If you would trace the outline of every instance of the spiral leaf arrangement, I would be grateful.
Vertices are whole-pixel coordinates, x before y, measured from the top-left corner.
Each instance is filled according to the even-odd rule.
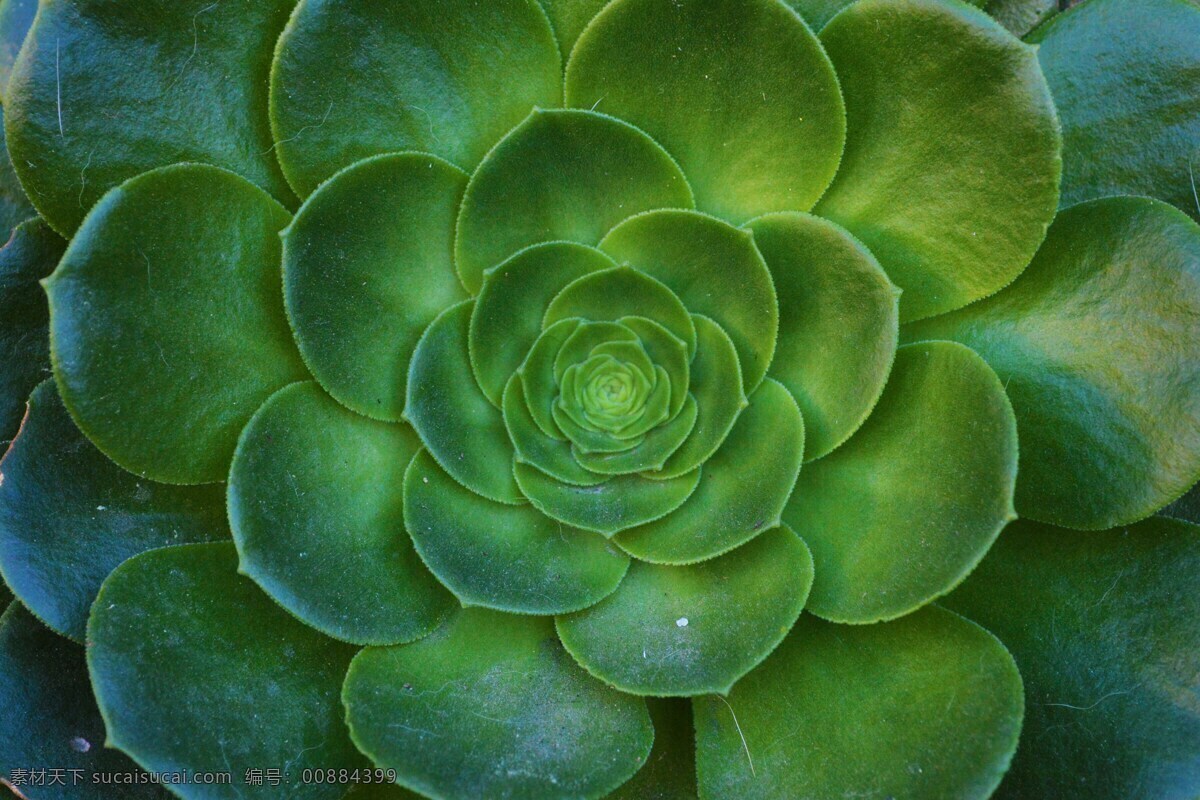
[[[145,777],[127,785],[24,786],[29,798],[161,796],[162,774],[230,773],[231,783],[167,782],[183,798],[786,798],[1185,797],[1200,791],[1200,675],[1199,504],[1187,493],[1200,475],[1200,204],[1191,164],[1200,149],[1200,8],[1190,0],[1088,0],[1064,12],[1047,0],[628,0],[2,0],[0,61],[11,168],[0,174],[0,222],[16,229],[0,256],[0,434],[11,438],[0,487],[0,571],[15,597],[0,625],[1,771],[19,789],[32,768],[65,765]]]

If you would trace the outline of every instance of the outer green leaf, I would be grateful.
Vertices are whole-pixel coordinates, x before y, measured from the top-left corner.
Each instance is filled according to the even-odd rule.
[[[558,521],[611,537],[619,531],[657,519],[676,510],[691,496],[700,480],[699,468],[673,479],[653,480],[636,475],[617,476],[602,484],[583,487],[560,482],[532,467],[518,462],[514,466],[514,473],[523,493],[538,510]]]
[[[405,416],[439,465],[464,486],[489,499],[504,503],[521,503],[523,499],[511,473],[513,449],[500,412],[481,392],[472,374],[468,350],[468,334],[473,305],[473,301],[466,301],[446,310],[431,323],[418,344],[410,363]]]
[[[540,0],[553,25],[562,52],[565,57],[570,54],[579,35],[598,12],[607,4],[608,0]]]
[[[0,95],[3,95],[19,51],[31,27],[39,5],[38,0],[0,0]]]
[[[581,486],[593,486],[608,480],[608,475],[600,474],[583,467],[573,453],[571,444],[546,435],[537,424],[531,414],[525,395],[524,385],[519,375],[513,375],[504,394],[503,412],[505,424],[515,450],[517,462],[529,464],[552,477],[564,482]]]
[[[4,142],[4,136],[0,134],[0,235],[5,236],[22,221],[36,214],[21,185],[14,170],[7,148]],[[4,120],[4,110],[0,105],[0,125]]]
[[[1013,412],[999,379],[981,358],[965,347],[947,342],[932,342],[900,348],[890,381],[876,410],[850,442],[803,470],[783,518],[812,548],[817,575],[807,609],[835,622],[864,623],[899,617],[946,593],[963,579],[983,557],[1003,527],[1014,517],[1013,497],[1017,468],[1017,431]]]
[[[761,386],[719,450],[705,464],[696,492],[675,513],[641,527],[622,532],[616,541],[622,548],[641,560],[669,564],[683,564],[707,559],[727,551],[778,525],[803,461],[805,431],[802,416],[794,400],[782,385],[768,378]]]
[[[659,211],[637,216],[622,223],[604,238],[600,247],[619,261],[627,262],[662,282],[677,294],[689,311],[707,316],[719,324],[733,342],[737,350],[747,391],[752,392],[758,385],[774,357],[779,322],[779,308],[771,273],[755,245],[751,234],[711,217],[691,211]]]
[[[39,281],[52,273],[67,244],[40,219],[31,219],[19,225],[6,245],[0,251],[0,444],[5,446],[16,434],[25,410],[25,402],[33,388],[48,376],[50,369],[48,327],[49,317],[46,299]]]
[[[1024,36],[1034,28],[1054,15],[1060,9],[1057,0],[990,0],[983,6],[987,12],[1016,36]]]
[[[230,472],[228,495],[229,517],[240,556],[239,571],[255,580],[271,597],[306,623],[335,638],[359,644],[390,644],[413,640],[433,630],[453,608],[453,600],[431,576],[414,550],[404,527],[403,475],[410,459],[420,446],[409,428],[366,419],[342,408],[313,382],[290,385],[272,396],[249,422],[240,439]]]
[[[1038,56],[1061,116],[1064,136],[1062,198],[1064,206],[1118,194],[1150,195],[1174,204],[1200,220],[1200,204],[1195,189],[1200,157],[1200,7],[1186,0],[1143,0],[1133,4],[1119,0],[1089,0],[1035,31],[1030,38],[1039,45]]]
[[[1067,800],[1185,799],[1200,794],[1200,711],[1196,703],[1197,672],[1196,653],[1200,651],[1200,597],[1194,589],[1200,564],[1200,527],[1172,520],[1153,519],[1125,528],[1082,536],[1032,522],[1019,522],[1007,529],[980,568],[945,601],[952,608],[968,613],[996,631],[1012,650],[1027,686],[1025,733],[1010,772],[996,796],[1000,798],[1052,797]]]
[[[628,558],[594,533],[566,527],[529,506],[501,506],[467,491],[440,469],[426,451],[413,458],[404,479],[404,518],[422,557],[436,575],[463,603],[518,613],[546,615],[573,611],[593,605],[616,589],[628,568]]]
[[[107,459],[80,433],[64,408],[52,381],[45,381],[33,393],[22,432],[0,463],[4,479],[0,499],[0,573],[26,606],[55,631],[82,643],[90,607],[108,573],[131,556],[156,547],[228,538],[228,526],[220,487],[180,487],[154,483],[129,474]]]
[[[531,246],[485,274],[472,316],[469,341],[472,367],[480,387],[492,402],[498,405],[509,379],[520,366],[540,333],[546,308],[562,288],[585,274],[617,266],[612,260],[598,250],[574,243],[557,242]]]
[[[687,344],[690,353],[695,353],[697,338],[695,324],[681,300],[668,286],[643,272],[629,265],[586,275],[566,286],[552,301],[545,314],[544,324],[547,328],[557,322],[571,318],[581,318],[593,321],[615,321],[628,316],[643,316],[658,323]]]
[[[647,760],[654,732],[643,700],[616,692],[588,676],[559,645],[550,620],[466,609],[438,632],[410,646],[365,649],[354,659],[342,693],[354,741],[379,765],[397,769],[401,783],[433,797],[599,798],[627,780]]]
[[[906,338],[954,338],[976,349],[998,372],[1012,398],[1020,429],[1021,465],[1016,505],[1023,516],[1072,527],[1098,530],[1147,517],[1184,493],[1200,478],[1200,363],[1194,351],[1200,336],[1200,227],[1176,209],[1150,199],[1110,198],[1077,206],[1060,214],[1037,258],[1018,282],[995,298],[904,332]]]
[[[1057,207],[1061,138],[1053,103],[1032,48],[1024,45],[983,13],[955,0],[863,0],[837,16],[820,35],[836,67],[846,99],[849,133],[840,173],[816,212],[842,225],[866,244],[905,293],[901,303],[901,320],[909,321],[953,310],[997,291],[1021,273],[1040,244]]]
[[[737,684],[726,702],[714,696],[694,701],[701,797],[788,800],[807,797],[949,798],[979,800],[989,797],[1001,779],[1016,748],[1022,720],[1023,685],[1014,662],[1002,644],[983,629],[945,610],[933,606],[891,623],[856,627],[832,625],[804,615],[788,638],[764,664]]]
[[[0,776],[12,781],[14,770],[61,769],[64,786],[48,785],[48,776],[39,787],[19,786],[33,800],[114,800],[113,785],[93,783],[99,773],[119,773],[145,777],[125,755],[105,747],[105,729],[91,692],[82,648],[44,628],[20,603],[13,603],[0,618],[0,708]],[[171,797],[158,785],[132,783],[120,788],[121,800]]]
[[[806,461],[820,458],[844,442],[860,426],[878,400],[891,368],[897,344],[899,292],[867,249],[843,229],[825,220],[793,212],[760,217],[748,225],[771,271],[780,299],[779,341],[770,374],[787,388],[801,408],[806,424]]]
[[[287,222],[287,212],[265,193],[235,175],[211,166],[181,165],[154,170],[131,180],[104,196],[75,237],[54,274],[45,283],[51,310],[52,357],[64,402],[84,433],[110,458],[135,473],[165,482],[196,483],[223,480],[241,428],[261,403],[278,388],[306,376],[283,312],[278,266],[280,257],[279,231]]]
[[[727,555],[691,566],[664,566],[635,562],[616,593],[591,608],[555,621],[564,647],[590,672],[620,690],[636,694],[673,695],[726,694],[741,677],[760,663],[783,639],[800,614],[812,583],[813,561],[806,545],[786,527],[777,527]]]
[[[694,202],[686,178],[669,155],[645,133],[623,121],[590,111],[573,110],[535,111],[490,152],[473,174],[464,199],[456,236],[456,261],[463,283],[472,293],[479,290],[483,272],[530,245],[553,240],[568,240],[594,246],[609,229],[632,214],[659,208],[692,208]]]
[[[561,62],[550,24],[536,0],[440,0],[436,3],[397,3],[386,0],[301,0],[276,48],[270,83],[270,114],[278,158],[291,185],[303,198],[338,170],[361,159],[392,151],[417,150],[435,154],[469,171],[504,134],[524,118],[535,105],[559,106],[561,98]]]
[[[698,419],[688,439],[669,459],[661,470],[647,473],[648,478],[673,478],[686,473],[707,461],[725,440],[741,412],[748,404],[742,381],[742,373],[736,350],[730,338],[719,325],[706,317],[694,315],[693,320],[697,333],[697,354],[690,367],[690,387],[697,402]]]
[[[213,3],[209,0],[180,0],[115,4],[107,0],[56,0],[43,3],[8,85],[6,101],[8,145],[17,171],[35,207],[57,231],[68,235],[78,228],[90,208],[111,188],[152,168],[187,161],[211,164],[236,172],[285,203],[292,197],[274,156],[267,115],[267,85],[272,46],[285,26],[292,0]]]
[[[446,162],[418,153],[383,155],[354,165],[339,173],[308,198],[283,236],[284,297],[302,356],[322,386],[347,407],[373,418],[396,422],[402,416],[409,359],[423,331],[440,312],[466,297],[453,267],[452,230],[467,176]]]
[[[108,726],[108,740],[149,770],[232,771],[235,783],[224,785],[191,784],[174,787],[183,798],[241,798],[244,770],[274,765],[294,776],[286,791],[290,798],[340,798],[346,790],[337,784],[303,783],[297,777],[306,768],[360,768],[366,765],[347,737],[336,691],[355,651],[306,627],[279,608],[248,579],[236,575],[237,558],[233,544],[199,544],[148,551],[124,563],[105,581],[88,625],[88,665],[99,706]]]
[[[691,703],[685,699],[663,698],[647,698],[646,702],[654,727],[654,745],[646,764],[630,780],[608,796],[606,800],[697,800],[694,742]]]
[[[846,135],[845,112],[835,72],[815,36],[793,11],[777,0],[619,0],[606,7],[581,36],[567,66],[566,95],[568,106],[597,108],[638,125],[661,142],[680,162],[695,189],[698,207],[738,224],[765,212],[810,209],[833,179]]]

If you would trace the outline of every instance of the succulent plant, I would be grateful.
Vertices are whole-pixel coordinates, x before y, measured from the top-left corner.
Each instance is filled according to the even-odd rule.
[[[13,233],[0,255],[0,437],[12,440],[0,468],[0,571],[13,596],[0,625],[0,774],[17,797],[556,798],[1195,798],[1200,787],[1200,493],[1184,496],[1200,477],[1200,205],[1192,164],[1200,155],[1200,7],[1191,0],[1087,0],[1068,11],[1047,0],[44,0],[0,1],[0,72],[9,163],[0,172],[0,223]]]

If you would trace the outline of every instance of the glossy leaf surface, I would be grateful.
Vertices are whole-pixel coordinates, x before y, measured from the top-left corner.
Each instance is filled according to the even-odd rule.
[[[1082,535],[1023,520],[1008,528],[976,572],[944,603],[986,625],[1006,641],[1024,677],[1027,695],[1025,732],[1010,772],[996,796],[1000,798],[1054,797],[1066,800],[1122,800],[1133,797],[1188,798],[1200,791],[1200,714],[1194,701],[1198,674],[1195,655],[1200,647],[1200,602],[1194,588],[1200,554],[1200,527],[1173,520],[1151,519],[1129,527]]]
[[[0,573],[28,608],[54,631],[83,643],[89,610],[102,584],[113,569],[136,554],[163,546],[228,539],[229,533],[220,486],[182,487],[156,483],[133,475],[110,461],[83,436],[67,413],[51,380],[38,385],[29,400],[29,411],[19,436],[0,463],[3,485],[0,495]]]
[[[108,578],[98,598],[88,625],[88,666],[99,705],[108,725],[109,743],[128,753],[150,771],[168,771],[184,766],[195,770],[233,772],[235,783],[219,785],[189,784],[175,787],[184,798],[240,798],[246,769],[275,763],[295,773],[308,768],[361,768],[367,765],[346,734],[337,692],[355,649],[325,637],[289,616],[246,578],[238,575],[236,549],[231,543],[187,545],[146,552],[126,562]],[[332,784],[296,782],[287,789],[292,797],[316,800],[341,797],[345,788]]]
[[[1017,416],[1022,447],[1016,509],[1024,516],[1075,528],[1101,529],[1142,519],[1180,496],[1200,478],[1200,360],[1195,359],[1195,342],[1200,340],[1200,226],[1166,204],[1148,199],[1110,198],[1077,206],[1060,214],[1035,262],[1013,286],[995,297],[956,313],[904,330],[906,339],[953,338],[977,350],[995,369],[1005,383]]]
[[[212,3],[207,0],[118,4],[100,0],[43,3],[8,86],[5,101],[7,141],[17,172],[35,207],[60,234],[74,234],[91,207],[111,188],[150,169],[181,162],[207,163],[236,172],[286,204],[292,196],[275,159],[267,115],[267,84],[272,49],[293,6],[290,0]]]

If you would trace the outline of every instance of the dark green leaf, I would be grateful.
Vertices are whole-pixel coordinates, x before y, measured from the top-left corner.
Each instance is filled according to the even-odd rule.
[[[45,381],[33,393],[21,433],[0,464],[4,484],[0,496],[0,573],[33,614],[59,633],[82,643],[90,607],[106,577],[121,563],[140,552],[164,546],[227,539],[229,535],[223,493],[219,486],[183,487],[161,484],[137,477],[112,463],[80,433],[64,408],[52,381]]]
[[[607,800],[697,800],[694,741],[691,703],[685,699],[667,698],[646,698],[654,729],[654,745],[647,762],[632,779],[607,796]]]
[[[1200,220],[1200,204],[1195,187],[1200,168],[1200,7],[1187,0],[1089,0],[1034,31],[1029,40],[1038,44],[1038,56],[1062,121],[1063,139],[1062,205],[1067,206],[1106,196],[1123,194],[1157,196]]]
[[[290,775],[286,796],[300,800],[337,800],[346,790],[336,783],[306,783],[299,780],[304,769],[352,769],[367,766],[348,738],[337,693],[355,650],[307,628],[278,607],[248,579],[238,575],[236,550],[232,543],[187,545],[148,551],[124,563],[107,579],[95,604],[88,626],[88,665],[99,706],[108,726],[109,741],[150,771],[190,770],[232,773],[233,783],[219,785],[189,784],[172,787],[186,800],[241,798],[247,769],[278,769]]]
[[[707,559],[727,551],[778,525],[801,468],[804,449],[804,423],[795,401],[781,384],[769,379],[762,383],[720,449],[704,464],[697,489],[676,512],[637,528],[623,531],[615,540],[622,548],[639,559],[656,563],[681,564]]]
[[[598,534],[565,526],[529,506],[499,505],[469,491],[449,477],[425,451],[415,455],[404,479],[404,517],[419,553],[431,570],[463,603],[517,613],[547,615],[573,611],[593,605],[616,589],[626,572],[630,560]]]
[[[465,301],[446,310],[431,323],[419,342],[410,362],[405,419],[412,424],[425,447],[442,468],[470,490],[496,502],[519,503],[525,502],[512,476],[513,446],[505,428],[501,412],[484,396],[472,374],[468,349],[469,329],[474,301]]]
[[[444,0],[398,4],[387,0],[303,0],[277,46],[270,87],[271,124],[277,143],[275,150],[292,187],[304,198],[333,173],[359,160],[383,153],[408,150],[432,153],[470,171],[497,141],[536,106],[559,106],[562,97],[561,63],[551,26],[536,0]]]
[[[591,111],[574,110],[536,111],[496,145],[472,175],[461,211],[456,237],[456,260],[463,283],[473,293],[480,288],[483,272],[532,244],[563,239],[593,246],[620,221],[634,214],[657,208],[693,208],[692,194],[685,177],[671,157],[645,133],[623,121]]]
[[[845,113],[834,70],[814,34],[779,0],[623,0],[609,5],[582,34],[567,66],[566,104],[579,108],[597,108],[639,126],[661,143],[679,161],[695,190],[697,207],[738,224],[763,213],[785,210],[808,211],[828,186],[837,168],[846,134]]]
[[[12,69],[20,49],[31,27],[39,5],[38,0],[0,0],[0,96],[3,95],[9,81]]]
[[[25,411],[25,402],[35,386],[50,375],[49,338],[49,315],[45,294],[38,282],[53,272],[67,244],[40,219],[31,219],[19,225],[6,245],[0,251],[0,447],[15,437]]]
[[[306,201],[283,236],[284,293],[289,316],[302,355],[320,384],[345,406],[373,418],[396,422],[402,416],[409,359],[424,329],[442,310],[466,298],[453,266],[452,239],[457,210],[467,178],[460,170],[438,159],[421,154],[408,153],[381,156],[353,165],[329,180]]]
[[[557,628],[564,646],[589,672],[622,691],[644,695],[671,695],[726,694],[737,680],[760,663],[782,640],[800,614],[812,584],[813,564],[808,548],[790,529],[778,526],[731,553],[691,566],[664,566],[635,561],[617,591],[590,609],[557,619]]]
[[[130,782],[117,788],[111,783],[99,783],[105,774],[127,776],[134,780],[147,778],[125,755],[107,747],[104,722],[93,698],[82,647],[56,635],[39,623],[20,603],[13,603],[0,618],[0,708],[0,775],[12,782],[31,800],[164,800],[172,795],[155,784]],[[63,785],[49,785],[48,770],[59,769]],[[30,770],[42,770],[41,785],[31,786]],[[14,776],[15,770],[26,770],[24,782]]]
[[[292,197],[274,156],[267,110],[267,84],[273,48],[293,6],[293,0],[213,3],[209,0],[115,3],[106,0],[74,0],[43,3],[8,85],[6,101],[8,145],[17,171],[34,205],[54,228],[67,236],[77,229],[87,212],[107,190],[147,170],[179,162],[207,163],[235,171],[286,204]]]
[[[1152,519],[1128,527],[1083,535],[1024,520],[1007,529],[977,571],[944,602],[994,630],[1010,648],[1026,683],[1026,728],[1010,772],[997,795],[998,799],[1125,800],[1132,798],[1192,798],[1200,795],[1200,708],[1197,704],[1197,654],[1200,650],[1200,595],[1196,591],[1196,577],[1200,572],[1200,527],[1174,520]]]
[[[867,623],[907,614],[952,589],[980,561],[1006,523],[1013,519],[1013,493],[1017,473],[1018,439],[1012,408],[996,375],[977,354],[955,343],[933,342],[900,348],[892,375],[877,408],[858,433],[832,454],[804,467],[783,518],[812,548],[817,573],[808,607],[815,615],[837,622]]]

